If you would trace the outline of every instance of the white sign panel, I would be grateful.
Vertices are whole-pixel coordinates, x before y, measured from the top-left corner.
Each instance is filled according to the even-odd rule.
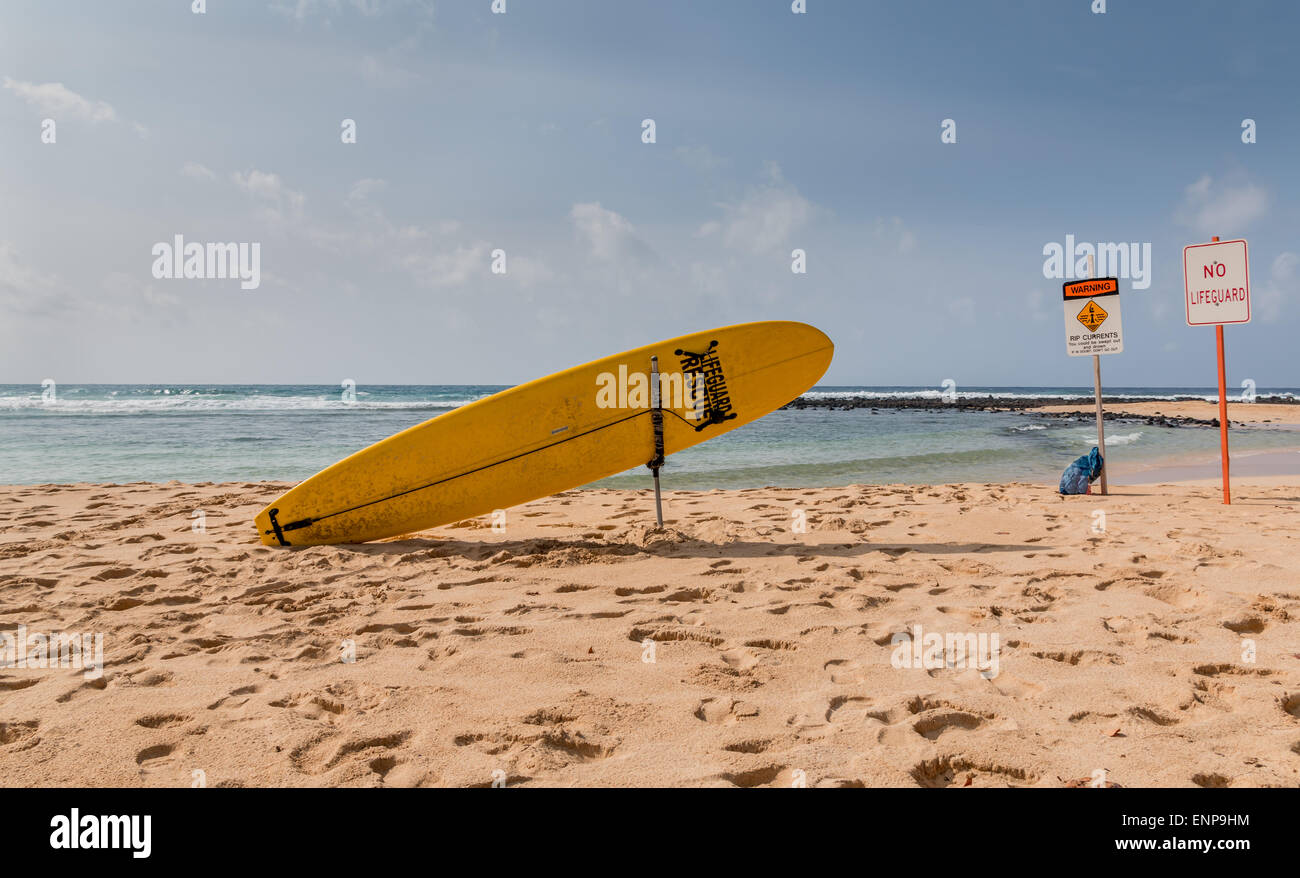
[[[1184,253],[1186,320],[1189,325],[1207,325],[1251,322],[1247,244],[1245,240],[1227,241],[1185,246]]]
[[[1067,282],[1063,286],[1065,330],[1067,353],[1071,356],[1087,356],[1123,352],[1123,340],[1119,290],[1117,278],[1097,278]]]

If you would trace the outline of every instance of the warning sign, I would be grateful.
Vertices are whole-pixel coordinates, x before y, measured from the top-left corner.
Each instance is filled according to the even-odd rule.
[[[1206,243],[1184,247],[1186,312],[1188,325],[1206,325],[1251,322],[1247,244],[1245,240]]]
[[[1106,320],[1108,313],[1093,301],[1089,301],[1079,313],[1076,318],[1092,332],[1096,332]]]
[[[1117,278],[1097,278],[1067,282],[1063,286],[1064,311],[1067,353],[1071,356],[1087,356],[1123,352],[1123,342],[1119,289]]]
[[[1108,294],[1115,294],[1119,293],[1118,282],[1117,278],[1096,278],[1069,282],[1064,285],[1064,298],[1068,300]]]

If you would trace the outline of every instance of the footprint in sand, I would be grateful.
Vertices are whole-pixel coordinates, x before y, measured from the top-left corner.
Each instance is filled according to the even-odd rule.
[[[130,685],[149,687],[168,686],[172,685],[174,675],[168,671],[146,673],[139,677],[128,677]]]
[[[1178,724],[1181,719],[1156,709],[1144,706],[1136,706],[1129,708],[1128,713],[1135,718],[1145,722],[1160,726],[1168,726]]]
[[[237,703],[231,704],[230,707],[241,707],[251,699],[243,696],[250,696],[260,691],[260,686],[254,684],[237,688],[231,691],[228,695],[221,698],[206,707],[207,710],[214,710],[226,705],[233,699],[237,699]]]
[[[823,669],[827,672],[832,683],[839,684],[860,684],[865,682],[866,675],[860,662],[852,659],[833,659],[824,664]]]
[[[676,603],[699,602],[706,601],[712,593],[709,589],[695,588],[685,588],[664,596],[658,599],[660,603]]]
[[[166,713],[159,713],[139,717],[135,720],[135,724],[150,729],[159,729],[177,726],[189,721],[190,717],[184,714]]]
[[[290,761],[301,771],[310,775],[317,775],[327,772],[345,762],[366,764],[370,770],[382,776],[387,770],[381,771],[375,765],[375,761],[387,757],[394,759],[392,763],[380,762],[378,766],[390,769],[397,763],[394,754],[388,752],[399,747],[409,739],[411,733],[404,730],[385,735],[359,736],[348,738],[336,747],[334,742],[340,733],[328,733],[314,737],[309,742],[294,749],[290,754]]]
[[[153,785],[166,786],[188,786],[192,779],[182,764],[183,754],[179,752],[177,743],[163,743],[144,748],[136,753],[135,759],[142,782],[147,782]]]
[[[1071,650],[1049,651],[1037,651],[1030,654],[1034,657],[1061,663],[1072,666],[1117,665],[1125,664],[1123,657],[1117,654],[1094,650]]]
[[[0,746],[8,752],[16,752],[29,749],[39,744],[41,739],[36,734],[40,725],[40,720],[27,720],[16,722],[0,722]]]
[[[739,670],[747,670],[753,667],[759,663],[759,658],[752,654],[749,650],[743,649],[733,649],[721,653],[720,658],[727,666]]]
[[[767,739],[757,738],[755,739],[747,739],[724,745],[723,750],[729,752],[752,754],[757,754],[765,752],[775,743],[775,739]]]
[[[74,698],[87,692],[102,691],[107,688],[109,677],[101,677],[96,679],[86,681],[77,687],[55,698],[56,703],[66,703]],[[0,683],[0,689],[4,685]]]
[[[929,711],[918,717],[912,726],[913,731],[929,740],[937,740],[947,732],[954,729],[969,731],[977,729],[986,721],[981,717],[974,714],[958,710],[939,709]]]
[[[1035,785],[1040,780],[1036,773],[1020,767],[982,760],[976,760],[953,754],[923,761],[913,766],[909,773],[919,786],[928,788],[965,787],[1022,787]]]
[[[766,764],[759,767],[733,772],[725,772],[720,775],[722,779],[740,788],[768,787],[779,788],[792,787],[795,782],[795,769],[779,765]]]
[[[874,702],[869,697],[841,695],[830,698],[825,714],[825,718],[828,723],[840,724],[860,721],[872,715],[871,708]]]
[[[782,650],[793,651],[798,649],[798,645],[791,641],[786,640],[768,639],[765,638],[745,641],[744,645],[748,647],[770,650]]]
[[[1201,676],[1214,677],[1225,674],[1230,675],[1259,676],[1270,676],[1274,674],[1273,670],[1261,668],[1248,668],[1236,665],[1224,663],[1199,665],[1193,668],[1193,673]]]
[[[696,718],[711,724],[732,725],[744,719],[752,718],[759,715],[759,708],[751,703],[735,700],[725,697],[711,697],[700,700],[694,712]]]
[[[1262,633],[1266,628],[1268,623],[1262,616],[1247,613],[1223,622],[1223,627],[1239,634],[1255,634]]]

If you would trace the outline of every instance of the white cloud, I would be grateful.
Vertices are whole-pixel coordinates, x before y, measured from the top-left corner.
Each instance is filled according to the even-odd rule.
[[[653,251],[638,235],[634,227],[626,218],[614,211],[606,209],[599,203],[577,203],[571,208],[570,217],[580,237],[589,247],[590,255],[599,260],[618,263],[632,262],[638,264],[653,259]]]
[[[1287,251],[1278,255],[1272,263],[1269,278],[1254,295],[1254,312],[1252,316],[1269,323],[1274,322],[1281,316],[1283,302],[1287,300],[1295,300],[1300,293],[1300,256],[1293,252]]]
[[[367,200],[374,194],[387,189],[387,181],[377,178],[364,178],[354,182],[350,188],[347,198],[349,202],[359,202]]]
[[[34,270],[20,263],[16,249],[12,244],[6,241],[0,241],[0,287],[19,292],[24,292],[34,287],[48,285],[50,279],[40,274]]]
[[[1215,235],[1231,238],[1243,234],[1247,226],[1267,212],[1269,200],[1267,190],[1250,183],[1230,184],[1222,182],[1216,183],[1208,174],[1185,188],[1183,200],[1176,212],[1177,220],[1197,232],[1206,240]]]
[[[93,122],[114,121],[118,118],[112,106],[102,101],[92,101],[72,91],[59,82],[39,84],[14,80],[5,76],[3,86],[48,117],[69,117]]]
[[[1272,268],[1272,276],[1274,280],[1281,282],[1289,282],[1296,279],[1300,265],[1300,256],[1292,252],[1287,251],[1280,254],[1274,261]]]
[[[273,2],[270,7],[273,11],[286,15],[298,21],[303,21],[314,15],[337,15],[343,11],[345,5],[339,0],[293,0],[293,2]],[[355,8],[363,14],[374,14],[377,3],[368,3],[363,0],[357,2],[347,3],[348,8]]]
[[[452,238],[462,232],[462,224],[454,220],[442,219],[423,224],[399,224],[390,219],[376,199],[389,188],[387,181],[381,178],[363,178],[353,182],[344,201],[356,222],[352,228],[309,227],[301,231],[316,245],[332,251],[343,250],[365,254],[384,267],[400,265],[418,285],[435,288],[462,286],[491,277],[491,251],[497,247],[481,239],[458,243]],[[542,261],[507,252],[507,277],[523,289],[552,278],[552,274]]]
[[[180,172],[184,176],[196,179],[213,180],[215,176],[214,172],[200,163],[190,161],[184,164]]]
[[[508,277],[524,289],[528,289],[540,284],[554,280],[555,275],[543,261],[524,254],[515,255],[511,254],[508,259]]]
[[[723,243],[727,246],[762,253],[788,243],[792,235],[805,227],[813,213],[813,206],[790,184],[785,181],[779,166],[773,162],[768,162],[764,172],[767,182],[757,187],[752,187],[744,199],[735,203],[721,205],[726,216],[721,226],[706,223],[698,232],[702,237],[712,234],[715,229],[720,230]]]
[[[374,198],[388,189],[388,182],[381,178],[362,178],[352,184],[345,199],[345,204],[355,217],[363,222],[360,238],[361,242],[371,247],[426,242],[436,237],[447,237],[455,234],[461,230],[460,222],[453,220],[438,220],[427,226],[413,224],[399,225],[393,222]],[[349,238],[358,238],[355,232],[349,232]]]
[[[254,169],[245,174],[236,171],[231,173],[231,179],[238,187],[255,196],[272,200],[277,200],[287,193],[301,197],[299,193],[293,193],[285,187],[279,175]]]
[[[301,192],[288,188],[278,174],[253,169],[247,173],[233,172],[230,176],[231,181],[240,189],[251,196],[272,206],[263,211],[264,218],[277,221],[284,219],[286,209],[291,219],[301,217],[305,196]]]
[[[417,282],[430,287],[445,287],[462,285],[474,278],[488,275],[490,271],[490,260],[487,244],[479,243],[457,246],[454,250],[429,253],[417,252],[406,256],[401,262],[412,274]]]
[[[330,16],[338,15],[347,11],[354,11],[366,17],[377,16],[401,7],[411,7],[422,13],[423,19],[432,19],[434,7],[433,0],[273,0],[270,7],[274,11],[301,22],[315,15],[324,15],[328,24]]]
[[[53,315],[71,310],[72,301],[59,287],[58,278],[43,274],[24,263],[13,245],[6,241],[0,241],[0,312],[37,317]]]

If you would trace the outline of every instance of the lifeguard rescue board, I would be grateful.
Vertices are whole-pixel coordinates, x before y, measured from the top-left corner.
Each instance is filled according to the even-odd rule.
[[[264,508],[254,519],[260,539],[266,545],[293,546],[361,542],[403,535],[470,518],[580,486],[648,463],[655,455],[650,387],[651,357],[658,357],[665,454],[683,450],[753,421],[797,398],[819,380],[831,362],[834,343],[817,328],[797,322],[769,321],[735,325],[677,337],[575,367],[502,391],[421,423],[355,453],[297,485]]]

